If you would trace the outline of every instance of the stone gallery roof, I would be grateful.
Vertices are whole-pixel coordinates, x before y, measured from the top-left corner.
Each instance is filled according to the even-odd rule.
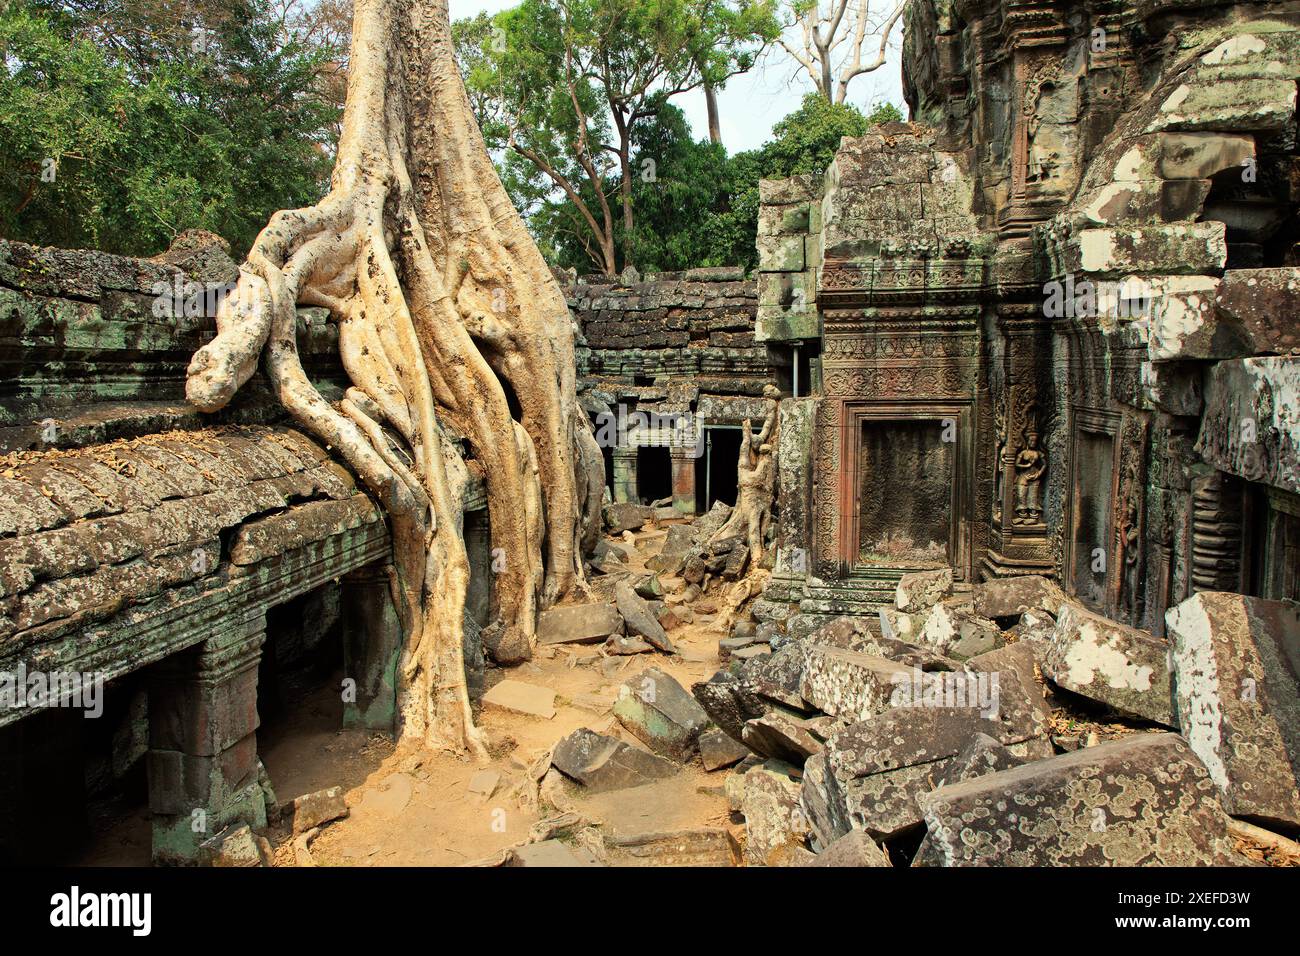
[[[360,525],[382,523],[372,500],[358,491],[350,474],[310,440],[288,427],[232,426],[191,431],[173,431],[79,449],[13,453],[0,459],[0,658],[22,653],[157,597],[165,590],[213,576],[230,578],[256,562]]]

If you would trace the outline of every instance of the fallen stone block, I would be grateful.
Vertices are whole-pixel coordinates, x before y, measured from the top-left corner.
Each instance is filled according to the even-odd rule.
[[[653,518],[654,508],[629,502],[605,504],[603,512],[605,523],[610,533],[617,535],[629,530],[633,531],[638,530]]]
[[[553,766],[566,776],[580,783],[592,794],[638,786],[674,775],[680,769],[672,761],[632,746],[620,740],[583,728],[556,743],[550,758]]]
[[[1038,749],[1031,747],[1026,754],[1030,759],[1051,756],[1052,752],[1047,742],[1050,731],[1051,709],[1044,696],[1044,687],[1035,675],[1039,648],[1024,642],[1018,642],[973,658],[965,663],[967,673],[992,675],[996,679],[988,689],[992,698],[992,710],[985,709],[985,714],[997,722],[1004,732],[996,737],[1004,744],[1038,740]],[[985,689],[977,683],[975,689],[977,698]]]
[[[732,766],[751,754],[749,748],[718,728],[714,728],[701,734],[698,744],[702,764],[705,770],[710,772]]]
[[[812,867],[888,867],[892,866],[887,854],[868,834],[859,830],[853,830],[833,842],[804,865]]]
[[[290,807],[293,833],[297,835],[335,820],[348,816],[349,812],[341,787],[335,786],[298,797],[292,803]]]
[[[1200,592],[1165,613],[1171,642],[1178,727],[1220,790],[1225,807],[1231,813],[1289,827],[1300,826],[1300,791],[1297,774],[1300,767],[1300,685],[1297,680],[1297,664],[1300,660],[1300,603],[1253,598],[1226,592]]]
[[[1146,632],[1117,623],[1074,604],[1066,604],[1061,607],[1053,634],[1042,663],[1044,675],[1060,687],[1107,705],[1118,712],[1171,727],[1175,726],[1167,661],[1168,644]]]
[[[1066,602],[1070,600],[1056,583],[1040,575],[1025,575],[1016,577],[998,578],[976,584],[973,590],[973,605],[975,613],[986,618],[998,618],[1018,616],[1032,609],[1054,613]]]
[[[735,838],[728,829],[720,827],[705,827],[686,831],[621,834],[607,834],[604,838],[607,847],[628,857],[632,865],[680,867],[735,867],[741,863],[741,852]]]
[[[636,593],[626,581],[621,581],[616,585],[615,592],[617,608],[625,623],[629,634],[639,635],[656,648],[667,653],[676,653],[676,649],[648,603]]]
[[[926,615],[922,613],[911,613],[900,611],[895,608],[881,607],[878,612],[881,629],[881,633],[884,638],[914,643],[919,637],[925,621]]]
[[[803,655],[800,692],[804,700],[823,712],[847,720],[861,720],[888,709],[897,681],[910,678],[911,669],[884,658],[805,642],[797,646]]]
[[[1138,734],[1123,739],[940,788],[919,798],[928,831],[912,865],[967,866],[1226,866],[1244,862],[1234,851],[1227,819],[1209,774],[1184,741],[1175,734]]]
[[[953,764],[976,736],[983,734],[998,742],[1005,729],[973,708],[899,707],[847,727],[826,741],[822,792],[834,830],[861,829],[880,841],[892,840],[918,828],[923,823],[918,798],[936,787],[936,782],[951,773]],[[1022,741],[1014,746],[1023,751],[1026,746]]]
[[[270,861],[266,859],[256,837],[248,824],[234,824],[199,845],[199,860],[212,867],[227,868],[260,867],[270,865]]]
[[[618,634],[612,634],[605,640],[604,649],[607,654],[618,656],[627,656],[654,651],[654,647],[642,638],[637,636],[630,636]]]
[[[625,728],[657,753],[683,763],[690,759],[698,749],[698,739],[709,724],[708,715],[696,700],[673,677],[652,666],[622,686],[613,709],[614,715]]]
[[[1025,761],[1015,755],[999,741],[984,733],[976,733],[964,749],[940,772],[934,776],[934,788],[945,786],[990,773],[1000,772],[1022,765]]]
[[[746,721],[763,715],[778,705],[796,711],[806,711],[808,707],[800,692],[803,663],[803,652],[799,644],[791,644],[764,656],[740,662],[735,673],[725,670],[717,672],[708,681],[692,685],[692,693],[715,724],[735,740],[743,742],[743,726]]]
[[[484,694],[482,701],[484,708],[494,708],[549,720],[555,715],[555,692],[551,689],[511,679],[505,679],[496,684]]]
[[[898,610],[910,613],[924,611],[952,593],[953,583],[953,572],[950,567],[936,570],[915,572],[904,574],[900,579],[896,589],[895,605]]]
[[[537,637],[538,643],[545,644],[572,643],[599,643],[608,636],[622,631],[623,621],[615,605],[604,603],[553,607],[539,614]]]
[[[749,771],[743,775],[744,787],[740,812],[744,815],[747,837],[745,855],[751,865],[767,866],[775,862],[773,857],[785,847],[803,847],[810,831],[799,805],[800,785],[791,768],[776,761],[770,761]]]
[[[931,607],[919,636],[919,641],[946,656],[956,659],[966,659],[992,650],[1004,642],[1004,637],[995,623],[974,613],[971,606],[955,602],[942,602]]]
[[[510,860],[506,865],[520,867],[592,867],[601,865],[590,851],[582,847],[572,847],[557,839],[553,839],[525,845],[514,850]]]
[[[762,756],[777,759],[800,767],[809,757],[823,750],[823,740],[816,736],[809,721],[775,710],[745,723],[742,733],[743,741],[753,752]]]

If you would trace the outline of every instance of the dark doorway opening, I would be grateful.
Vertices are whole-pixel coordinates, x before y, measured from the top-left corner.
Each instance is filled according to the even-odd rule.
[[[274,736],[278,724],[300,705],[303,699],[336,676],[342,681],[343,655],[339,585],[331,583],[268,610],[266,637],[259,665],[258,684],[258,709],[263,736]],[[342,726],[342,693],[331,695],[330,706],[337,704],[337,728]]]
[[[705,427],[704,454],[696,460],[697,514],[705,514],[718,500],[730,505],[735,505],[737,493],[737,463],[741,445],[742,430],[737,427]]]
[[[672,480],[670,451],[667,447],[644,446],[637,449],[637,493],[642,502],[649,504],[672,496]]]

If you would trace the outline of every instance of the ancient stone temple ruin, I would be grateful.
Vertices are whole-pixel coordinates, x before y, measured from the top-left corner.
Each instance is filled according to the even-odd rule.
[[[492,645],[494,556],[480,474],[467,488],[462,531],[471,561],[465,663],[476,711],[512,741],[467,783],[479,815],[510,799],[527,821],[479,854],[500,863],[740,863],[776,865],[1219,865],[1296,860],[1300,797],[1300,161],[1297,142],[1300,18],[1286,3],[913,1],[907,9],[902,71],[911,120],[844,140],[825,175],[761,182],[757,268],[562,280],[576,327],[579,398],[605,459],[604,536],[587,543],[588,598],[541,611],[532,661]],[[101,721],[73,709],[0,706],[0,856],[38,860],[57,831],[75,859],[90,826],[87,808],[144,767],[150,856],[156,863],[310,861],[312,850],[348,862],[344,797],[289,766],[293,803],[259,752],[259,724],[298,705],[285,669],[324,653],[346,685],[338,726],[391,735],[398,719],[400,635],[385,580],[392,553],[384,513],[332,451],[292,426],[258,377],[226,411],[207,416],[184,404],[185,367],[215,328],[203,292],[233,280],[234,266],[208,237],[190,236],[153,261],[0,243],[0,673],[99,675]],[[642,833],[609,826],[624,790],[687,815],[708,786],[672,791],[692,773],[711,780],[731,829],[674,818]],[[297,335],[313,383],[337,399],[348,385],[327,311],[300,308]],[[347,799],[359,822],[404,786],[408,801],[434,765],[399,753],[401,771]],[[730,522],[747,491],[772,498],[754,534]]]

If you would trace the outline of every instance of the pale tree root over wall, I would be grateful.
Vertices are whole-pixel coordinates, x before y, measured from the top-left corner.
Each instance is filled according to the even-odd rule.
[[[454,64],[446,0],[357,0],[347,103],[330,193],[315,207],[277,213],[260,235],[242,268],[238,289],[219,310],[217,337],[193,356],[186,395],[200,410],[217,411],[252,376],[260,358],[280,400],[300,426],[342,456],[385,509],[393,542],[393,594],[405,632],[400,704],[403,737],[485,756],[483,735],[474,727],[463,665],[463,621],[469,570],[462,534],[462,495],[472,467],[486,482],[494,556],[497,625],[514,643],[532,647],[538,610],[583,586],[581,540],[600,504],[590,502],[593,442],[576,401],[573,327],[562,293],[495,175]],[[338,322],[341,359],[353,386],[333,405],[314,388],[300,363],[295,334],[295,306],[326,306]],[[468,467],[455,442],[468,445]]]
[[[764,387],[764,395],[772,404],[759,433],[753,433],[749,419],[744,420],[737,470],[737,500],[729,519],[711,536],[709,544],[733,537],[740,537],[749,548],[751,567],[757,568],[763,560],[765,537],[770,524],[775,492],[779,414],[779,392],[772,384]]]

